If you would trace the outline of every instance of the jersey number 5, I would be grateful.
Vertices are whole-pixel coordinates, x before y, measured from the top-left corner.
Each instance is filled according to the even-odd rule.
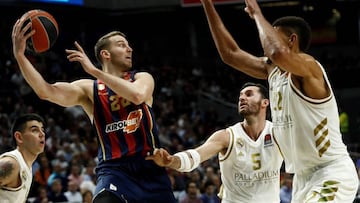
[[[259,170],[261,167],[260,153],[255,153],[251,155],[252,159],[253,165],[253,170]]]

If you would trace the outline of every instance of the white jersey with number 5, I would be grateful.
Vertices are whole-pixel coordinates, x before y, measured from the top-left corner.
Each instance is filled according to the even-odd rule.
[[[221,175],[223,186],[220,195],[222,198],[222,203],[279,203],[280,171],[283,159],[271,132],[272,128],[272,123],[266,120],[266,126],[256,141],[252,140],[243,129],[241,123],[238,123],[232,126],[227,129],[230,134],[230,143],[226,153],[223,155],[219,154],[219,159]]]

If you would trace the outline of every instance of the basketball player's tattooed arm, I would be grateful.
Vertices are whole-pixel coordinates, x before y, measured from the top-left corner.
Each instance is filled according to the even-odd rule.
[[[13,178],[15,173],[14,173],[16,169],[15,162],[14,160],[10,160],[13,158],[2,158],[4,159],[0,159],[0,187],[8,185],[11,181],[12,177]]]

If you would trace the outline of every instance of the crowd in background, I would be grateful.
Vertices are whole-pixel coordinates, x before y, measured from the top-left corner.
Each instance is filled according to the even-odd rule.
[[[96,165],[97,141],[90,122],[80,107],[62,108],[39,99],[24,81],[13,60],[9,58],[1,68],[1,90],[3,95],[0,99],[0,144],[2,152],[12,148],[12,138],[9,133],[10,125],[14,118],[23,113],[36,112],[46,117],[46,144],[45,153],[41,154],[33,167],[34,177],[34,185],[30,195],[31,202],[47,202],[39,199],[43,198],[54,202],[71,201],[86,202],[86,196],[91,197],[96,183],[94,169]],[[239,74],[231,73],[232,69],[223,67],[214,63],[210,73],[203,67],[175,67],[168,63],[164,63],[161,67],[150,66],[141,68],[151,72],[155,77],[157,81],[154,106],[154,111],[156,116],[160,139],[163,146],[173,153],[199,145],[215,130],[226,127],[240,120],[241,116],[232,116],[224,117],[219,110],[228,103],[233,103],[232,110],[236,112],[236,104],[239,87],[249,79]],[[205,162],[197,169],[190,173],[181,173],[171,170],[167,171],[171,178],[176,197],[180,200],[195,191],[195,196],[214,196],[220,189],[221,183],[217,156],[209,161]],[[64,62],[55,53],[50,52],[44,55],[34,56],[29,56],[45,77],[55,80],[63,80],[70,81],[81,74],[81,68],[76,65],[63,67]],[[212,96],[214,106],[208,108],[201,106],[200,101],[202,96],[201,92]],[[189,182],[195,182],[195,190],[186,190]],[[288,183],[288,176],[284,176],[284,188]],[[221,78],[227,82],[217,82]]]
[[[10,132],[10,123],[20,114],[32,112],[40,113],[46,120],[46,145],[45,152],[41,154],[33,167],[34,179],[32,190],[29,196],[29,202],[91,202],[94,187],[96,183],[94,169],[96,165],[97,147],[97,141],[90,122],[82,110],[78,107],[64,108],[39,99],[25,82],[12,58],[11,49],[5,43],[1,45],[0,56],[0,148],[2,152],[12,149],[12,139]],[[254,80],[222,64],[219,59],[200,58],[192,59],[182,57],[164,58],[153,65],[144,55],[136,55],[134,68],[151,72],[156,80],[155,95],[153,108],[157,121],[161,143],[169,152],[173,153],[199,145],[212,133],[219,128],[224,128],[237,122],[242,118],[236,114],[239,88],[246,82]],[[173,188],[179,203],[188,196],[192,198],[201,198],[203,203],[211,202],[216,203],[217,199],[210,201],[219,192],[221,183],[217,156],[203,163],[195,171],[188,173],[181,173],[168,169],[169,176],[173,184]],[[329,73],[330,80],[333,80],[334,88],[360,88],[357,77],[360,70],[360,59],[358,50],[336,53],[334,48],[326,51],[315,50],[319,59]],[[40,55],[28,55],[47,81],[71,81],[76,78],[87,77],[79,65],[68,63],[63,53],[51,51]],[[360,116],[355,117],[350,107],[345,105],[345,111],[351,113],[349,131],[346,135],[351,137],[347,144],[358,147],[360,128],[356,128],[356,123],[360,121]],[[291,176],[284,174],[282,183],[285,185],[282,191],[285,197],[289,196]],[[355,162],[359,157],[360,148],[354,147],[350,149]],[[91,56],[93,50],[87,50]],[[265,84],[267,81],[256,81]],[[226,111],[229,107],[231,114]]]

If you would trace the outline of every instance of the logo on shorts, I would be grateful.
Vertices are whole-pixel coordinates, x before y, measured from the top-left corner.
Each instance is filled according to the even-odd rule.
[[[110,185],[109,189],[115,191],[117,191],[117,187],[115,185],[111,184]]]

